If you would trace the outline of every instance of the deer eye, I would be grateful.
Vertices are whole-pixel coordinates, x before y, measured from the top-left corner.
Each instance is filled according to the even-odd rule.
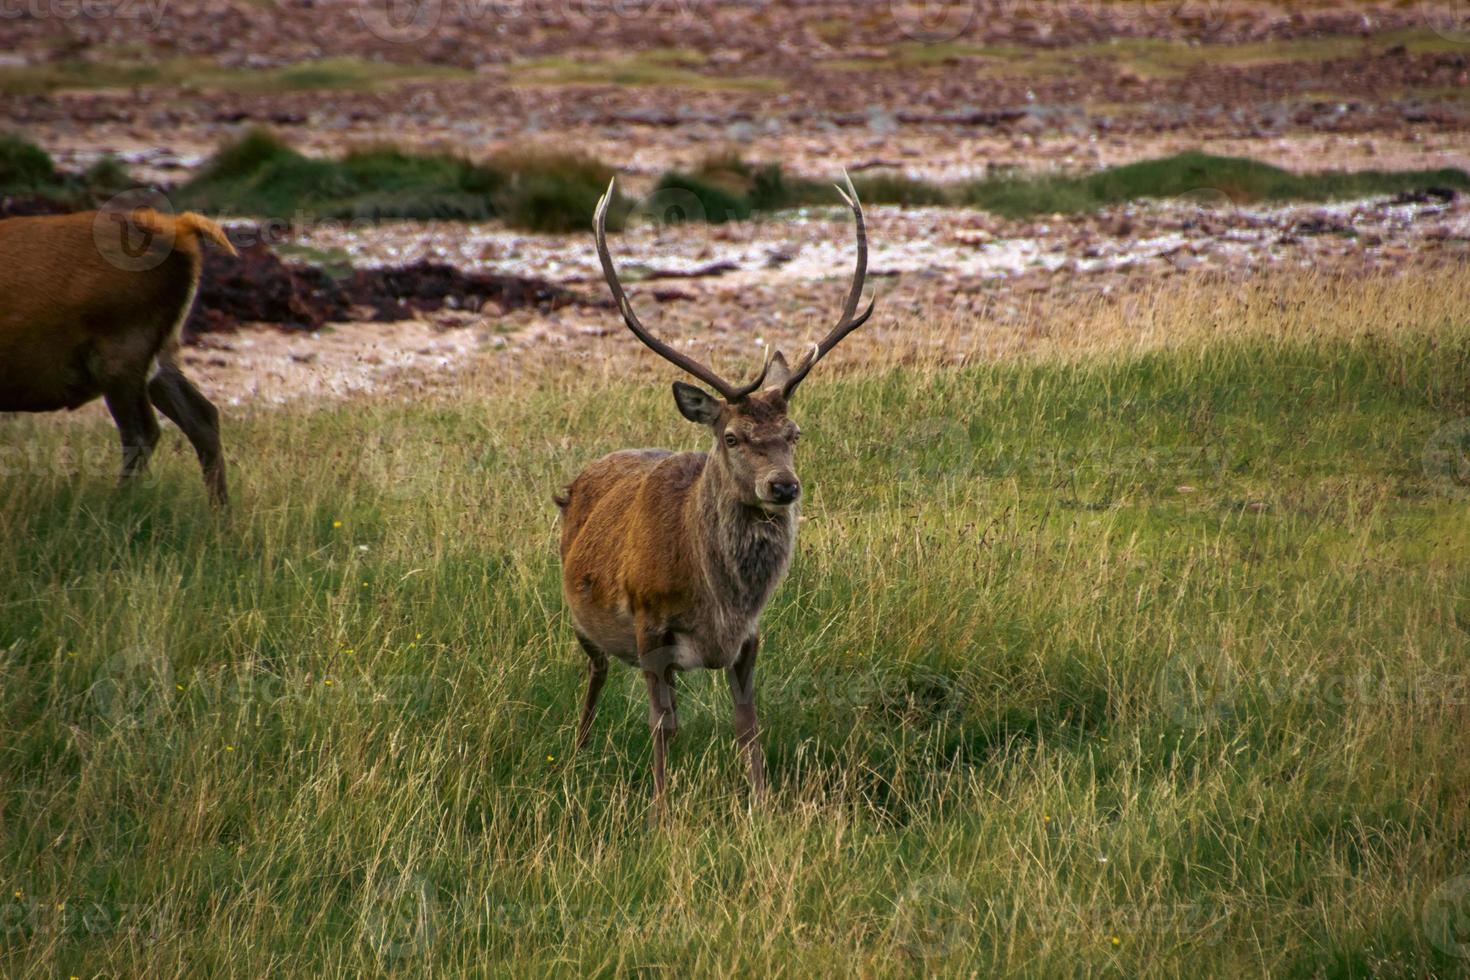
[[[737,439],[735,435],[727,432],[724,437],[724,442],[727,447],[735,447],[737,444]]]

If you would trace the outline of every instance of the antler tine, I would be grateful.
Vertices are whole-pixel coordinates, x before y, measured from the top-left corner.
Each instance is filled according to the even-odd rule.
[[[606,279],[626,325],[641,342],[662,357],[713,388],[728,401],[738,401],[755,388],[736,389],[709,368],[654,337],[639,321],[622,287],[606,242],[605,231],[606,212],[614,192],[615,176],[599,202],[594,217],[594,228],[597,250]],[[764,378],[764,370],[758,382]]]
[[[775,348],[768,343],[766,347],[766,352],[762,368],[757,376],[746,385],[734,390],[728,400],[737,401],[746,397],[761,387],[767,376],[775,354]]]
[[[783,388],[783,396],[788,397],[816,363],[839,343],[845,336],[864,324],[872,314],[877,297],[872,298],[862,313],[855,316],[864,289],[867,264],[867,239],[864,217],[857,193],[845,168],[843,174],[845,186],[836,185],[837,190],[854,215],[857,253],[856,264],[851,286],[840,317],[837,323],[823,340],[814,345],[802,362],[793,372]]]

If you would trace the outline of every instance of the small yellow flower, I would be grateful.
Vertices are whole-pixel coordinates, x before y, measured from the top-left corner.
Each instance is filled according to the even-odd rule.
[[[1110,942],[1114,947],[1120,946],[1121,942],[1120,936],[1115,935],[1110,936]]]
[[[1050,823],[1051,819],[1050,815],[1044,815],[1042,820],[1046,823]]]
[[[18,889],[14,891],[14,897],[18,899],[23,898],[23,892]]]
[[[334,520],[332,523],[332,527],[335,529],[342,527],[342,520]]]
[[[365,580],[361,582],[362,587],[366,587],[370,584]]]
[[[233,752],[235,749],[234,745],[228,744],[224,747],[227,752]]]
[[[415,640],[423,639],[422,638],[422,633],[420,632],[416,632],[415,636]]]
[[[185,689],[183,685],[179,683],[176,683],[176,689],[180,691],[184,691]]]
[[[547,762],[552,764],[555,760],[555,755],[547,755]]]
[[[329,678],[324,680],[324,684],[327,686],[331,686],[334,682]]]

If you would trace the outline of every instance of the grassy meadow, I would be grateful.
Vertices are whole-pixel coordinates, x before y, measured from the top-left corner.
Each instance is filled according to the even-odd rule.
[[[452,398],[363,397],[346,403],[225,412],[236,508],[227,524],[211,519],[192,457],[170,429],[147,482],[120,493],[111,488],[113,431],[102,419],[0,418],[0,973],[8,976],[581,975],[1460,976],[1469,967],[1470,815],[1470,473],[1470,272],[1405,279],[1304,279],[1296,288],[1187,287],[1077,314],[1078,342],[948,367],[928,358],[835,356],[801,389],[799,470],[809,491],[794,568],[767,612],[758,684],[773,800],[751,810],[722,677],[685,674],[666,827],[647,826],[649,745],[643,680],[616,663],[588,750],[570,753],[585,669],[560,601],[553,490],[599,453],[635,445],[704,446],[668,396],[672,370],[630,347],[602,369],[547,361],[513,380],[472,373]],[[943,328],[978,335],[1000,327],[973,323]]]

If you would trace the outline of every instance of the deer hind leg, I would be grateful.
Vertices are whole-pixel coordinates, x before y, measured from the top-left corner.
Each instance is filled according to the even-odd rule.
[[[757,799],[764,799],[767,795],[763,753],[760,745],[753,677],[759,643],[758,635],[745,641],[735,662],[726,671],[734,708],[734,720],[737,742],[746,756],[753,793]]]
[[[588,659],[588,685],[580,716],[576,740],[576,749],[581,750],[587,742],[599,699],[607,677],[608,663],[607,655],[579,633],[577,638]]]
[[[173,364],[160,364],[159,371],[148,384],[148,396],[160,412],[177,425],[189,440],[200,462],[211,503],[219,509],[227,505],[226,479],[219,432],[219,411]]]
[[[149,401],[144,381],[140,377],[132,379],[120,379],[104,386],[104,399],[118,429],[122,446],[123,463],[118,482],[124,483],[145,471],[147,464],[160,435],[159,425]]]

